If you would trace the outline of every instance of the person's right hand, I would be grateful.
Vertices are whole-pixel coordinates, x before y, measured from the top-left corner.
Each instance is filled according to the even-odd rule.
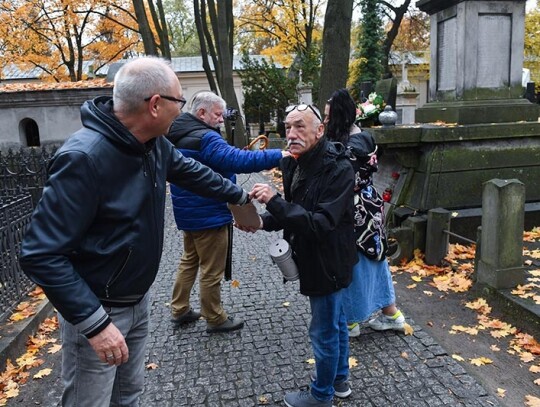
[[[265,184],[255,183],[249,195],[251,199],[256,199],[260,203],[267,204],[270,199],[276,195],[276,193],[269,184]]]
[[[128,347],[122,334],[114,324],[110,323],[106,328],[93,337],[88,339],[89,342],[101,361],[110,365],[115,365],[117,366],[128,361],[129,355]]]

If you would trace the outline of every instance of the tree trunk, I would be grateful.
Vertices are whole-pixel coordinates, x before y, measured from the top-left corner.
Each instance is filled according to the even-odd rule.
[[[135,12],[140,35],[143,41],[144,50],[146,55],[152,55],[157,56],[159,55],[158,51],[149,23],[146,13],[144,5],[143,0],[132,0],[133,2]]]
[[[401,23],[405,14],[406,13],[411,2],[411,0],[405,0],[403,4],[396,8],[392,8],[395,14],[395,18],[393,20],[392,25],[390,29],[387,33],[386,37],[383,43],[383,55],[382,64],[384,68],[385,72],[385,76],[391,76],[390,68],[388,62],[390,53],[393,43],[395,39],[398,34]]]
[[[321,79],[320,84],[318,106],[323,110],[327,100],[335,90],[346,87],[348,72],[348,68],[350,53],[350,42],[353,4],[353,0],[328,0],[324,23],[323,38],[323,48],[322,63],[320,75]]]
[[[211,88],[215,93],[220,95],[226,102],[228,107],[240,110],[234,87],[233,76],[233,64],[232,53],[233,45],[230,40],[234,29],[232,15],[232,0],[208,0],[208,9],[209,19],[206,18],[206,0],[194,0],[194,7],[195,17],[203,61],[203,66]],[[245,132],[245,126],[242,120],[235,121],[234,136],[232,132],[231,122],[226,121],[227,140],[230,144],[240,147],[246,145]],[[207,48],[212,59],[217,80],[217,88],[207,58]],[[211,28],[207,25],[210,20]]]
[[[206,37],[204,32],[206,24],[206,5],[204,0],[194,0],[193,4],[194,6],[194,18],[198,36],[201,52],[202,63],[211,91],[217,94],[218,93],[218,89],[214,75],[212,70],[209,64],[208,57],[208,49],[207,44]]]
[[[157,13],[154,5],[153,0],[147,0],[152,19],[158,35],[159,41],[159,48],[163,57],[170,60],[171,58],[170,48],[168,34],[167,24],[164,17],[164,13],[163,6],[161,0],[157,0],[158,11]]]
[[[227,103],[228,107],[240,110],[234,87],[233,74],[232,44],[230,44],[231,32],[233,29],[233,21],[230,17],[232,14],[232,0],[218,0],[217,7],[217,18],[218,26],[214,33],[219,32],[217,48],[218,52],[222,82],[221,89],[221,94],[223,98]],[[245,134],[245,127],[242,120],[236,120],[234,133],[227,131],[227,135],[230,143],[237,147],[242,147],[246,145]]]

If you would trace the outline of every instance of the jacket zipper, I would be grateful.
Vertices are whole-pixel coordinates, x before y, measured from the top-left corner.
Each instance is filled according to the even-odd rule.
[[[110,298],[109,295],[109,289],[123,272],[127,265],[132,253],[132,247],[130,247],[129,250],[128,254],[124,262],[117,273],[113,274],[109,280],[107,282],[105,288],[105,292],[106,298]]]

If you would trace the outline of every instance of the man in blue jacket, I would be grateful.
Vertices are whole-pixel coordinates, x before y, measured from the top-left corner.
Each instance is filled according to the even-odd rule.
[[[82,128],[70,137],[58,151],[50,162],[48,179],[22,244],[20,263],[25,273],[42,288],[59,313],[62,343],[62,379],[65,387],[62,399],[63,406],[138,406],[143,387],[145,347],[148,334],[148,291],[157,274],[163,246],[166,181],[173,182],[199,194],[236,203],[247,203],[247,193],[241,188],[192,159],[183,157],[163,135],[167,133],[174,118],[178,116],[185,102],[178,79],[168,63],[162,59],[149,57],[136,59],[123,65],[116,74],[112,97],[101,97],[85,102],[81,109]]]
[[[227,258],[230,253],[232,216],[226,204],[215,199],[202,197],[178,185],[171,184],[171,192],[175,219],[178,229],[183,231],[184,248],[173,290],[171,305],[172,311],[172,321],[178,324],[195,321],[202,316],[207,320],[207,333],[226,332],[241,329],[244,323],[241,319],[228,316],[221,303],[220,285],[225,273]],[[281,157],[289,154],[278,149],[260,151],[241,150],[228,145],[219,132],[219,127],[224,121],[223,114],[226,108],[226,103],[222,98],[211,92],[200,92],[192,102],[190,113],[183,113],[175,120],[167,137],[180,150],[184,156],[194,158],[235,183],[235,173],[251,173],[278,166]],[[201,313],[194,311],[190,306],[190,294],[200,268],[200,291]]]

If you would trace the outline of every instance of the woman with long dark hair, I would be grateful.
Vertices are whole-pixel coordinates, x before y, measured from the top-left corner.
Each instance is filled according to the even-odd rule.
[[[349,287],[345,289],[344,304],[349,330],[349,336],[354,337],[360,334],[360,323],[369,319],[368,325],[373,329],[404,331],[405,318],[395,304],[395,294],[388,262],[385,256],[387,249],[387,242],[384,221],[384,207],[382,198],[373,185],[373,174],[377,169],[377,146],[370,133],[363,131],[355,124],[356,114],[356,106],[347,89],[339,89],[332,94],[325,107],[325,120],[326,136],[329,140],[339,142],[347,146],[355,173],[354,215],[356,244],[358,252],[358,262],[353,269],[353,281]],[[373,314],[380,310],[380,313],[372,318]]]

